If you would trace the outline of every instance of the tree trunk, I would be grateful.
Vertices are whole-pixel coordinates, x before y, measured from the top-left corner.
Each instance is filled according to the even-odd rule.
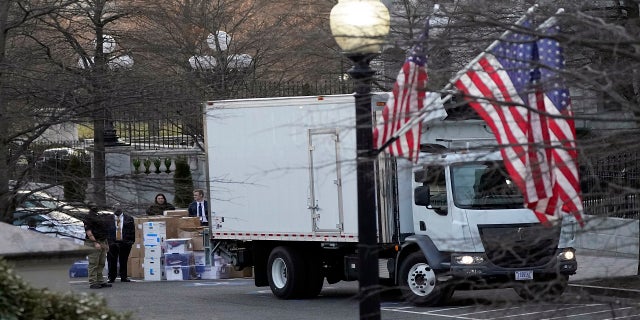
[[[99,206],[106,206],[106,168],[104,132],[104,118],[100,114],[99,109],[93,121],[94,129],[94,143],[92,173],[92,200]]]
[[[7,222],[12,222],[11,195],[9,188],[9,180],[8,157],[9,153],[8,128],[8,121],[6,100],[0,92],[0,221]],[[9,5],[10,1],[0,1],[0,68],[4,65],[6,45],[6,28],[8,16]],[[1,83],[3,82],[4,70],[0,69],[0,89],[2,87]]]

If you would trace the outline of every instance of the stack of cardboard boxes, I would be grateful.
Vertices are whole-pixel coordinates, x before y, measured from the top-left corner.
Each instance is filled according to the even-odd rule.
[[[158,216],[138,217],[134,218],[136,229],[136,240],[132,248],[128,263],[129,276],[135,278],[142,278],[153,281],[168,280],[187,280],[198,276],[195,263],[201,263],[204,267],[204,257],[203,232],[204,228],[200,226],[199,217],[189,217],[186,210],[165,211],[165,216]],[[195,261],[198,256],[198,262]]]
[[[128,262],[128,273],[131,278],[142,278],[149,281],[203,279],[216,279],[242,277],[252,277],[252,268],[237,271],[219,256],[213,255],[210,260],[211,264],[207,266],[204,242],[205,227],[201,227],[198,217],[189,217],[186,210],[165,211],[165,216],[154,216],[134,217],[136,228],[136,240],[133,246]]]

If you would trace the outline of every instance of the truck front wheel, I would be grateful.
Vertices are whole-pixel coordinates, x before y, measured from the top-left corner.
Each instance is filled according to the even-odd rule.
[[[272,293],[279,298],[284,299],[291,299],[298,298],[304,291],[305,278],[303,265],[303,255],[293,248],[280,246],[273,249],[268,260],[267,271],[268,280]]]
[[[443,283],[438,281],[436,272],[428,263],[422,252],[416,252],[409,255],[401,265],[399,276],[399,284],[405,299],[417,306],[434,306],[442,303],[449,299],[453,293],[452,289],[448,287]]]

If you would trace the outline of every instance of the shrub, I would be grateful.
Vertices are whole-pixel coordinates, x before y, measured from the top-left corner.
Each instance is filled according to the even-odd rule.
[[[185,208],[192,202],[193,198],[193,182],[190,168],[187,159],[184,157],[178,157],[175,162],[174,180],[175,192],[174,205],[177,207]]]
[[[105,299],[94,294],[56,293],[46,290],[36,289],[28,285],[25,281],[15,274],[7,261],[0,257],[0,319],[15,320],[84,320],[92,319],[111,320],[127,320],[132,318],[129,313],[120,314],[107,308]]]

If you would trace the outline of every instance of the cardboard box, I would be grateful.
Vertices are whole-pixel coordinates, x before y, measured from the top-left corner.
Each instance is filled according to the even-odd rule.
[[[188,266],[194,264],[194,255],[192,251],[187,253],[168,253],[164,254],[164,264],[166,267],[183,266]]]
[[[144,270],[142,264],[142,260],[139,258],[131,258],[131,256],[128,260],[127,267],[127,272],[129,277],[136,278],[144,278]]]
[[[161,260],[163,257],[163,252],[162,247],[158,245],[159,246],[145,246],[144,253],[144,258],[146,258],[156,260]]]
[[[139,218],[133,221],[137,221],[136,226],[136,233],[143,232],[144,230],[144,226],[150,224],[164,222],[165,228],[166,238],[177,238],[177,219],[180,217],[162,216],[152,216],[150,217]],[[144,238],[144,233],[142,235]]]
[[[189,252],[193,250],[192,245],[191,238],[175,238],[173,239],[165,239],[164,243],[165,253],[184,253]]]
[[[187,230],[181,229],[183,230],[179,230],[178,234],[178,238],[187,238],[202,237],[202,231],[200,230]],[[202,228],[204,227],[200,227],[200,229]]]
[[[187,217],[188,215],[188,210],[184,210],[184,209],[182,210],[168,210],[164,211],[163,215],[166,216],[172,216],[183,217]]]
[[[177,220],[178,222],[178,229],[181,230],[193,230],[196,228],[202,228],[200,220],[198,217],[181,217]]]
[[[203,251],[205,250],[204,243],[202,236],[197,236],[199,237],[195,237],[191,238],[192,248],[193,251]]]
[[[175,267],[167,266],[165,269],[166,280],[169,281],[177,281],[190,280],[193,272],[193,266],[179,266]]]
[[[183,230],[179,231],[178,236],[179,234],[179,238],[190,238],[191,240],[192,246],[192,250],[195,251],[203,251],[204,249],[204,241],[202,232],[202,228],[204,227],[198,227],[199,230],[193,231],[187,231]]]
[[[151,281],[162,281],[164,274],[164,269],[161,260],[156,260],[145,258],[144,261],[144,280]]]
[[[241,270],[235,270],[231,265],[231,269],[229,274],[230,278],[238,278],[253,277],[253,268],[251,267],[246,267]]]
[[[144,237],[144,245],[147,246],[159,246],[163,243],[163,239],[166,237],[164,235],[155,233],[146,233]]]
[[[155,246],[159,245],[167,238],[166,227],[166,221],[144,221],[142,225],[143,245]]]
[[[167,238],[177,238],[178,236],[178,225],[180,217],[170,216],[166,216],[165,219],[166,224],[167,228]]]
[[[134,217],[135,231],[135,242],[142,243],[143,243],[143,234],[142,225],[145,220],[147,219],[139,217]]]
[[[129,258],[144,258],[144,245],[140,242],[135,242],[132,246],[131,251],[129,255]]]

